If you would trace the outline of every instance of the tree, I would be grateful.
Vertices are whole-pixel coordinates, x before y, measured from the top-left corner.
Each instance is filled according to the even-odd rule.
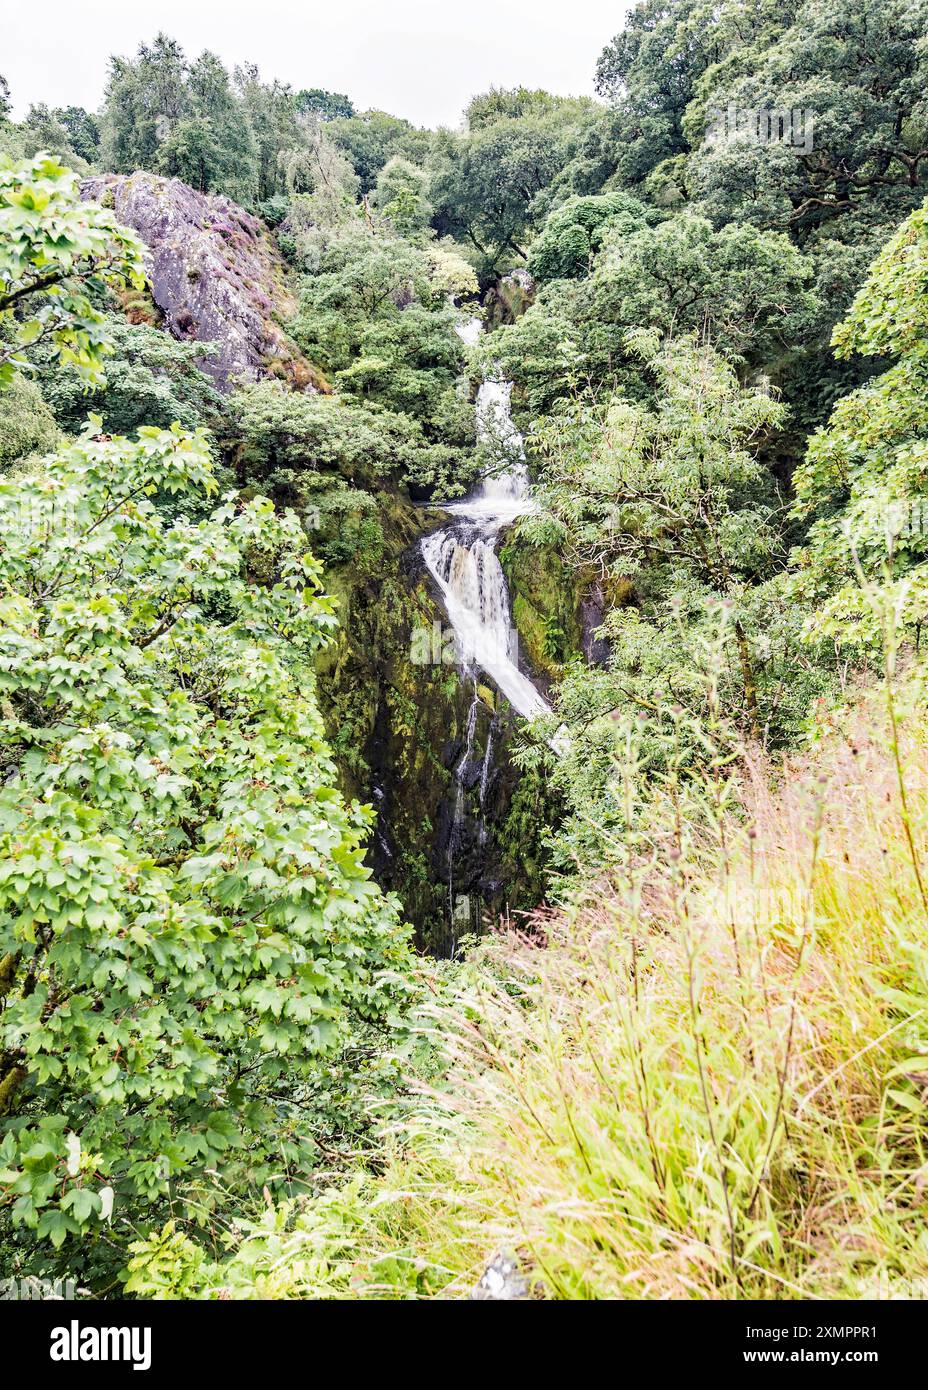
[[[160,145],[187,113],[187,61],[181,45],[163,33],[159,33],[151,45],[140,43],[135,60],[111,56],[103,109],[103,154],[105,167],[119,173],[131,173],[138,169],[156,171]]]
[[[295,96],[296,105],[301,114],[315,113],[324,121],[329,121],[339,118],[349,118],[355,115],[355,108],[347,95],[318,88],[302,89]]]
[[[125,174],[141,168],[181,178],[200,191],[221,190],[245,202],[255,196],[259,157],[251,105],[234,90],[228,72],[216,55],[206,50],[190,64],[179,44],[161,33],[150,46],[141,44],[135,61],[112,57],[103,118],[103,153],[109,167]],[[275,164],[280,146],[275,145],[270,157]]]
[[[845,320],[835,330],[833,341],[839,358],[860,354],[896,362],[871,382],[840,400],[826,425],[810,438],[805,460],[795,472],[795,515],[809,525],[808,537],[793,553],[789,594],[807,611],[807,635],[852,649],[878,646],[883,641],[886,612],[893,610],[901,635],[917,637],[928,614],[928,312],[928,202],[910,216],[877,257]]]
[[[109,287],[141,287],[145,282],[142,244],[134,233],[121,226],[107,209],[80,201],[76,176],[46,155],[39,155],[20,169],[0,169],[0,325],[12,325],[12,341],[0,341],[0,388],[9,383],[17,369],[27,362],[29,345],[41,342],[52,345],[55,356],[91,383],[99,381],[107,344],[102,315],[94,300]]]
[[[400,156],[393,156],[378,173],[376,185],[371,198],[372,205],[389,219],[400,234],[407,236],[424,230],[430,222],[433,210],[427,198],[427,173]]]
[[[127,322],[123,315],[108,315],[103,327],[108,346],[104,378],[92,391],[78,372],[55,361],[50,352],[41,350],[33,354],[33,366],[45,400],[63,430],[79,434],[90,412],[100,416],[106,433],[126,435],[145,425],[168,429],[174,422],[191,431],[203,426],[216,432],[228,415],[228,403],[201,368],[209,353],[209,346],[196,342],[179,342],[158,328]]]
[[[639,607],[633,614],[620,609],[609,629],[617,644],[616,669],[622,668],[622,626],[634,627],[650,610],[659,619],[648,640],[653,643],[651,662],[672,695],[674,655],[659,630],[670,613],[666,602],[673,593],[683,598],[693,626],[706,617],[708,603],[724,600],[733,606],[742,707],[754,721],[758,704],[757,676],[741,607],[747,590],[765,576],[771,557],[782,553],[782,542],[771,515],[776,510],[769,477],[755,452],[763,432],[783,421],[784,407],[763,390],[741,388],[731,366],[708,346],[689,336],[661,343],[656,335],[639,329],[629,337],[628,350],[640,355],[656,391],[650,409],[615,397],[604,409],[583,402],[543,424],[534,438],[542,453],[540,528],[547,524],[544,511],[556,520],[576,565],[641,586]]]
[[[99,157],[101,135],[97,118],[86,111],[83,107],[71,105],[64,108],[57,108],[53,114],[67,132],[70,146],[78,156],[89,164],[93,164]]]
[[[601,248],[605,232],[612,229],[627,235],[658,219],[656,214],[640,201],[625,193],[617,192],[585,197],[571,196],[548,216],[541,231],[532,244],[528,264],[529,272],[537,279],[583,278],[591,271],[595,255]]]
[[[627,733],[637,711],[655,722],[636,755],[642,776],[666,772],[669,747],[678,767],[685,767],[703,751],[689,734],[704,719],[724,720],[729,730],[759,735],[774,715],[783,678],[777,644],[783,596],[765,583],[771,571],[786,561],[776,495],[756,449],[766,431],[782,422],[783,406],[764,391],[741,386],[730,364],[691,335],[661,344],[656,335],[639,330],[629,343],[652,382],[652,404],[643,405],[617,395],[597,401],[583,395],[538,426],[529,441],[540,472],[537,511],[520,524],[522,544],[552,547],[586,582],[595,577],[608,604],[601,634],[609,640],[609,661],[593,669],[581,661],[564,672],[550,734],[563,722],[571,735],[551,760],[550,775],[567,811],[553,836],[554,861],[570,874],[589,865],[595,873],[635,813],[618,793],[616,768],[628,754]],[[797,683],[791,667],[785,683]]]
[[[688,150],[683,131],[683,119],[701,74],[720,56],[716,39],[717,23],[701,0],[645,0],[628,13],[625,29],[603,50],[596,68],[596,90],[615,103],[621,118],[616,134],[621,150],[617,164],[623,184],[640,184],[661,161]]]
[[[483,259],[488,274],[505,255],[526,258],[520,241],[533,222],[533,201],[551,182],[564,161],[566,144],[574,127],[570,118],[556,113],[519,119],[505,116],[464,136],[443,131],[433,154],[429,197],[435,208],[435,224],[439,232],[470,240]]]
[[[180,178],[203,193],[219,187],[245,201],[253,195],[257,152],[254,136],[246,116],[232,89],[228,72],[214,53],[204,51],[190,67],[187,80],[188,96],[187,115],[170,129],[157,154],[157,171]]]
[[[358,177],[361,195],[367,194],[373,189],[379,172],[392,156],[400,155],[417,164],[424,164],[431,145],[431,133],[416,128],[410,122],[381,111],[371,110],[332,120],[329,125],[331,137],[347,156]]]
[[[55,420],[36,383],[18,374],[4,390],[0,410],[0,472],[4,472],[24,457],[36,452],[47,452],[59,442],[60,436]]]
[[[422,250],[396,238],[355,231],[336,240],[324,254],[318,272],[304,281],[300,312],[292,327],[294,336],[310,357],[326,369],[338,370],[348,365],[358,337],[370,319],[397,314],[402,306],[416,300],[427,304],[432,298],[430,261]]]
[[[466,411],[466,426],[459,420],[443,420],[450,412],[441,390],[425,378],[431,394],[439,403],[425,422],[380,404],[380,399],[391,401],[393,389],[402,390],[403,375],[395,385],[389,373],[380,393],[377,381],[346,382],[348,390],[341,396],[307,395],[286,390],[278,383],[263,383],[245,388],[234,397],[233,410],[241,442],[239,464],[243,480],[258,484],[279,502],[298,507],[314,506],[324,491],[348,485],[375,488],[380,479],[424,485],[438,482],[447,492],[464,469],[464,446],[468,456],[473,452],[473,410]],[[353,385],[359,397],[366,394],[378,403],[374,409],[347,394]],[[452,443],[432,442],[430,434],[452,434]]]
[[[573,98],[558,96],[543,89],[529,89],[522,86],[509,89],[491,87],[488,92],[473,97],[464,111],[464,126],[469,131],[484,129],[503,119],[519,119],[543,116],[556,112],[586,113],[594,108],[594,104],[588,98]]]
[[[819,304],[809,289],[813,268],[786,236],[732,223],[716,233],[706,220],[686,214],[629,233],[620,226],[604,233],[604,251],[593,276],[582,286],[578,303],[594,340],[599,325],[614,325],[625,330],[650,324],[666,335],[697,329],[729,357],[746,358],[755,365],[766,363],[808,338],[817,321]]]
[[[928,58],[922,39],[928,26],[928,4],[919,0],[806,0],[775,42],[754,55],[748,71],[722,67],[713,74],[691,115],[694,150],[687,177],[692,193],[713,220],[736,218],[791,231],[802,242],[818,228],[869,204],[884,208],[883,221],[892,223],[921,199],[928,174],[928,114],[924,103]],[[757,140],[738,133],[702,143],[709,107],[725,112],[729,105],[740,111],[796,109],[804,114],[803,138],[789,143]]]
[[[277,1181],[297,1159],[311,1165],[298,1088],[366,1026],[385,1028],[403,1000],[407,947],[394,902],[381,895],[361,862],[367,815],[340,798],[314,692],[312,661],[336,621],[295,515],[278,516],[268,501],[226,502],[204,522],[166,521],[149,498],[154,491],[192,498],[215,487],[204,437],[144,427],[137,442],[93,435],[93,427],[35,478],[0,487],[4,542],[0,558],[0,681],[6,713],[0,800],[0,1207],[7,1219],[54,1245],[105,1231],[114,1213],[133,1223],[167,1201],[202,1212],[214,1170],[221,1186],[242,1193]]]
[[[542,267],[570,268],[572,254],[590,272],[583,277],[544,283],[536,301],[516,323],[495,333],[492,352],[535,409],[546,409],[569,394],[579,379],[596,388],[613,389],[617,383],[633,395],[649,394],[637,357],[627,352],[627,334],[637,326],[650,326],[664,337],[697,330],[728,358],[781,377],[803,372],[802,346],[818,331],[824,310],[812,287],[813,265],[784,235],[734,223],[716,232],[705,219],[682,213],[653,226],[633,224],[627,212],[593,230],[600,249],[593,253],[589,232],[573,222],[568,202],[562,225],[560,212],[551,215],[554,231],[539,238]]]
[[[311,194],[312,198],[304,198],[301,209],[308,213],[310,222],[317,227],[328,228],[344,221],[348,208],[354,214],[357,179],[347,158],[331,139],[326,124],[318,115],[308,114],[301,119],[300,143],[278,155],[278,165],[288,196],[295,199],[302,195]]]
[[[307,125],[301,121],[292,90],[288,85],[275,81],[268,83],[263,82],[256,64],[244,64],[234,70],[234,83],[255,142],[257,153],[256,197],[260,202],[286,191],[285,158],[288,151],[301,148],[306,144]]]
[[[58,117],[45,103],[30,105],[25,119],[19,129],[23,140],[25,153],[30,156],[40,152],[49,151],[58,159],[70,167],[78,167],[83,171],[85,167],[71,144],[70,134]]]

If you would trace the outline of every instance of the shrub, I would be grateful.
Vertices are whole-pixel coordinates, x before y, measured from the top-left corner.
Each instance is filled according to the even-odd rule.
[[[230,498],[204,522],[166,521],[148,497],[215,489],[205,437],[143,427],[136,442],[87,434],[50,461],[45,475],[0,486],[0,680],[5,710],[0,811],[0,1216],[57,1248],[70,1238],[99,1236],[167,1200],[201,1216],[220,1190],[276,1185],[311,1166],[312,1128],[299,1097],[363,1028],[386,1032],[406,996],[407,945],[394,902],[380,894],[362,863],[367,815],[340,798],[314,692],[312,658],[335,623],[299,522],[260,498],[243,505]]]

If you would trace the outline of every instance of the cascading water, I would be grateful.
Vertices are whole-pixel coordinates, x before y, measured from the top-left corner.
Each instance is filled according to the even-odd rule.
[[[440,588],[462,661],[472,672],[478,667],[487,673],[518,712],[529,719],[551,709],[518,665],[518,636],[512,624],[508,587],[495,548],[500,530],[530,508],[529,486],[522,439],[512,422],[510,411],[510,383],[486,379],[478,390],[477,409],[478,440],[496,446],[499,459],[468,498],[445,505],[454,518],[451,525],[424,538],[421,545],[424,562]],[[459,328],[461,338],[474,343],[481,327],[475,318]]]
[[[550,712],[550,707],[518,665],[518,635],[513,625],[508,587],[495,547],[502,528],[530,509],[529,483],[522,438],[510,418],[510,383],[490,378],[481,384],[476,403],[478,440],[496,454],[493,465],[469,497],[444,506],[453,519],[449,525],[425,537],[420,544],[424,562],[439,588],[454,635],[459,657],[474,686],[464,749],[453,770],[455,785],[447,850],[450,916],[452,923],[450,954],[454,953],[458,925],[468,929],[478,925],[469,894],[455,890],[455,861],[465,833],[465,786],[475,785],[475,732],[479,702],[477,672],[486,672],[516,711],[527,719]],[[491,729],[480,766],[477,838],[481,846],[487,839],[483,813],[493,754]],[[473,345],[483,328],[477,318],[459,326],[458,331],[464,341]]]
[[[440,588],[462,662],[473,674],[478,667],[487,673],[518,712],[529,718],[549,712],[549,706],[517,665],[517,635],[512,625],[508,588],[495,548],[496,536],[503,522],[483,523],[463,521],[423,539],[422,552],[426,565]]]

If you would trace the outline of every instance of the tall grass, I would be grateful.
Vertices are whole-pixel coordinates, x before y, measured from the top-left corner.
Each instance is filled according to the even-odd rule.
[[[522,1247],[550,1292],[563,1297],[855,1297],[928,1292],[924,1117],[928,1086],[928,920],[922,889],[927,852],[928,772],[920,718],[902,727],[897,705],[870,710],[826,738],[815,759],[793,759],[776,777],[758,756],[743,759],[735,776],[718,763],[696,788],[665,783],[651,858],[634,846],[610,880],[592,886],[572,912],[543,915],[533,924],[546,946],[509,936],[488,949],[508,988],[477,987],[466,1026],[456,1031],[456,1103],[470,1134],[468,1165],[496,1240]]]
[[[521,934],[498,935],[478,945],[452,1000],[435,1008],[432,1025],[450,1056],[447,1085],[423,1091],[417,1124],[390,1139],[395,1155],[378,1175],[365,1175],[286,1216],[273,1212],[247,1232],[229,1262],[212,1269],[203,1289],[274,1296],[462,1296],[497,1249],[518,1251],[546,1296],[569,1298],[811,1298],[918,1296],[928,1294],[928,1164],[924,1121],[928,1087],[928,918],[922,888],[928,869],[928,762],[920,691],[911,682],[903,699],[888,686],[824,732],[817,749],[774,770],[759,754],[744,753],[736,763],[706,740],[703,775],[685,780],[671,771],[651,796],[647,833],[616,844],[611,869],[564,910],[536,914]],[[634,796],[632,757],[626,785],[617,794]]]

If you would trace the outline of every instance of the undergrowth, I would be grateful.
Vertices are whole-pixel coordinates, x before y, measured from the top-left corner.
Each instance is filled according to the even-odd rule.
[[[447,1061],[441,1084],[420,1085],[414,1117],[384,1136],[384,1162],[304,1203],[274,1208],[232,1229],[227,1259],[211,1262],[173,1228],[136,1245],[128,1290],[155,1296],[310,1297],[463,1297],[497,1249],[514,1252],[533,1273],[539,1296],[567,1298],[854,1298],[923,1296],[928,1286],[924,1109],[928,1088],[928,790],[923,688],[917,671],[900,687],[890,669],[886,685],[828,721],[813,748],[774,769],[759,753],[704,729],[698,771],[669,763],[641,801],[632,742],[614,789],[635,810],[602,878],[578,891],[571,906],[529,918],[523,931],[484,938],[449,984],[437,982],[430,1032]]]

